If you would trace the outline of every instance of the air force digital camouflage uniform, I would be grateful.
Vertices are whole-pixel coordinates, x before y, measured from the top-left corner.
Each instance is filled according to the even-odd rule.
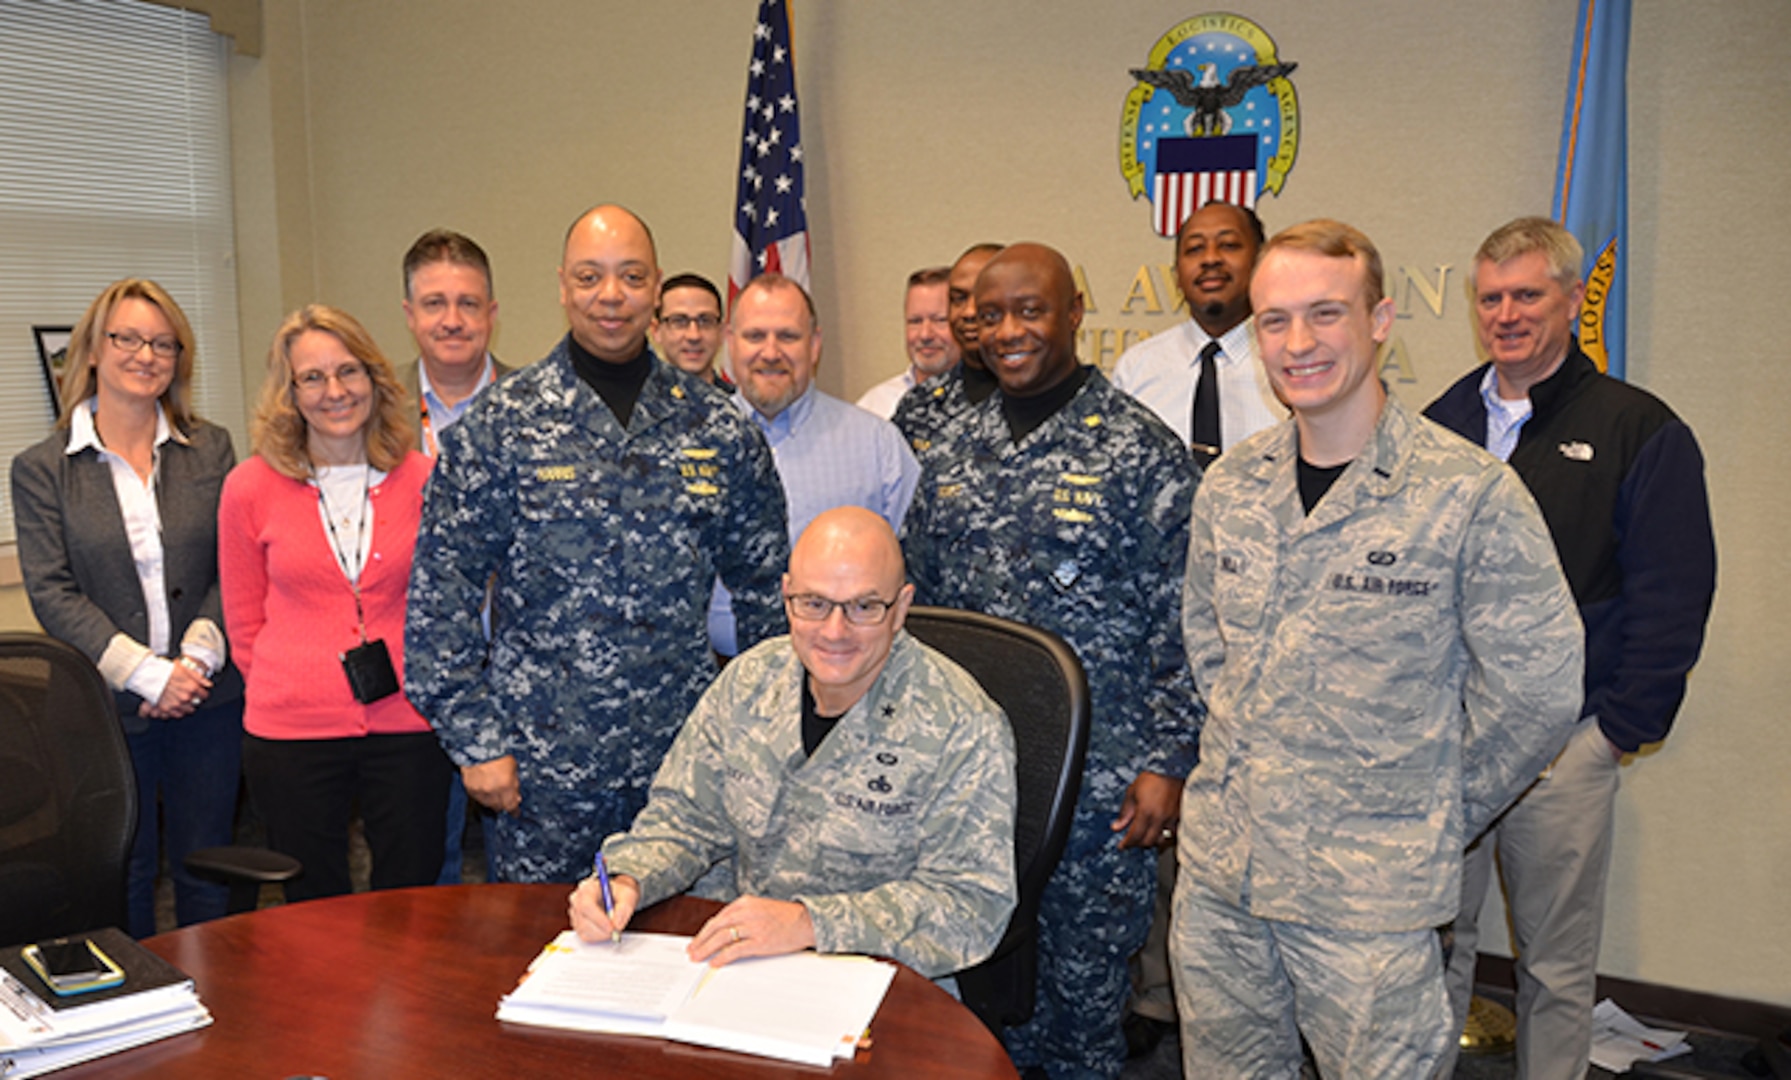
[[[467,415],[442,435],[443,453],[429,484],[413,566],[406,631],[407,691],[458,766],[515,755],[522,796],[519,816],[497,815],[493,863],[499,879],[515,881],[575,880],[585,871],[600,839],[631,821],[676,730],[714,674],[706,637],[706,610],[716,574],[733,590],[741,642],[750,643],[784,630],[779,581],[788,556],[784,498],[764,439],[722,394],[655,358],[625,431],[596,392],[578,378],[563,340],[546,359],[488,389]],[[493,573],[492,638],[488,648],[478,614]]]
[[[1193,764],[1201,713],[1182,651],[1177,616],[1196,472],[1187,449],[1157,418],[1095,371],[1070,402],[1014,446],[997,393],[965,416],[945,455],[928,466],[906,523],[904,546],[919,602],[980,611],[1049,629],[1067,640],[1087,670],[1094,710],[1083,782],[1064,856],[1048,885],[1039,912],[1038,998],[1032,1021],[1006,1033],[1016,1064],[1043,1064],[1054,1078],[1118,1074],[1126,1054],[1120,1026],[1128,991],[1127,960],[1146,938],[1152,915],[1157,858],[1150,848],[1119,849],[1110,824],[1120,812],[1127,788],[1142,770],[1182,777]]]
[[[603,843],[609,868],[639,880],[642,907],[684,890],[713,864],[729,865],[733,872],[718,898],[754,895],[801,902],[811,915],[818,951],[889,955],[934,978],[986,959],[1003,934],[1016,900],[1014,857],[1014,748],[1007,720],[969,674],[903,632],[897,635],[886,665],[865,696],[846,713],[809,758],[804,756],[801,729],[803,668],[786,637],[767,641],[729,664],[684,725],[653,784],[647,807],[630,830]]]
[[[1369,443],[1307,515],[1296,487],[1296,424],[1287,421],[1227,452],[1209,471],[1196,500],[1183,618],[1189,661],[1210,712],[1184,796],[1173,940],[1185,1073],[1205,1077],[1297,1076],[1301,1056],[1294,1011],[1326,1077],[1428,1076],[1452,1031],[1434,931],[1456,912],[1463,846],[1542,772],[1578,716],[1582,661],[1581,628],[1542,517],[1514,472],[1389,398]]]

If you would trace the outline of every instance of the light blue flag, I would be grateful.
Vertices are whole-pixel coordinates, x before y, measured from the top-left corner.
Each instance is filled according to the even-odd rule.
[[[1627,255],[1627,167],[1626,100],[1627,55],[1631,17],[1631,0],[1581,0],[1556,178],[1553,216],[1575,235],[1585,249],[1586,296],[1579,327],[1581,345],[1590,357],[1613,377],[1625,377]]]

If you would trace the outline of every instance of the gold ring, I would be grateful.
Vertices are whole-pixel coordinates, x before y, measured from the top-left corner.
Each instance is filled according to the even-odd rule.
[[[730,926],[729,930],[732,943],[738,943],[743,939],[737,926]]]

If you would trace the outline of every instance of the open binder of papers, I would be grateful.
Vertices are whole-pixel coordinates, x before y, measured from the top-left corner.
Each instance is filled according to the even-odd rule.
[[[894,975],[894,965],[864,957],[802,953],[737,961],[716,969],[687,959],[688,937],[639,932],[625,933],[620,942],[585,943],[568,929],[551,942],[532,963],[515,991],[500,1000],[496,1018],[512,1023],[613,1034],[644,1035],[814,1065],[850,1058],[881,1002]]]
[[[0,950],[0,1076],[8,1080],[35,1076],[208,1025],[213,1019],[198,997],[190,978],[116,929],[105,929],[86,935],[121,967],[126,980],[115,988],[67,997],[57,996],[23,960],[18,947]]]

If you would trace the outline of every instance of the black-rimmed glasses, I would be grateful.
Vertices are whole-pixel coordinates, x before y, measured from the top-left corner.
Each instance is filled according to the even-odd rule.
[[[855,598],[850,600],[835,600],[813,594],[795,594],[785,596],[786,607],[792,616],[800,620],[817,622],[827,620],[836,607],[842,611],[848,623],[859,626],[878,625],[884,620],[895,601],[872,597]]]
[[[680,314],[666,315],[661,319],[662,323],[676,332],[686,332],[693,324],[703,331],[713,331],[721,325],[721,320],[717,315],[703,314],[695,316]]]
[[[107,332],[106,336],[114,346],[126,354],[134,356],[144,345],[148,345],[155,356],[165,359],[177,358],[183,350],[182,343],[176,338],[168,337],[146,338],[132,331]]]

